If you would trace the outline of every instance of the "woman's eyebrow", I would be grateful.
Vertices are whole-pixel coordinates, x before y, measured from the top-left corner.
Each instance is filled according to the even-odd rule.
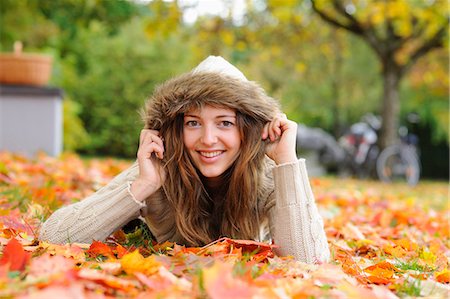
[[[219,115],[215,117],[218,118],[224,118],[228,117],[232,118],[236,118],[236,115]]]
[[[219,116],[215,116],[215,118],[236,118],[236,116],[234,115],[217,115]],[[200,116],[196,115],[189,114],[185,114],[184,117],[200,118],[201,118]]]

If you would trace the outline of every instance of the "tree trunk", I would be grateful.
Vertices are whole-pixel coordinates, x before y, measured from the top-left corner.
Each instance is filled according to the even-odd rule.
[[[341,43],[342,38],[339,34],[338,30],[333,30],[333,34],[337,37],[333,39],[331,44],[334,54],[331,65],[331,73],[333,73],[331,85],[333,101],[332,104],[333,130],[333,135],[337,140],[342,134],[342,114],[343,112],[341,108],[341,94],[340,92],[342,87],[341,84],[342,79],[343,51]]]
[[[399,91],[401,76],[401,71],[400,67],[391,62],[385,62],[383,68],[383,87],[382,122],[381,134],[379,143],[382,149],[383,149],[392,144],[396,143],[398,138],[397,133],[399,126],[400,102],[399,95]]]

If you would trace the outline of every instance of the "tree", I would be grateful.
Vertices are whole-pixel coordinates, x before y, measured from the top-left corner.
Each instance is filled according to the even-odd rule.
[[[400,110],[399,93],[400,84],[403,77],[418,60],[432,50],[444,46],[446,39],[449,19],[446,1],[424,1],[388,0],[384,1],[370,0],[311,0],[313,10],[325,21],[332,25],[346,30],[362,38],[376,54],[380,62],[383,81],[383,95],[381,113],[383,120],[380,143],[383,148],[396,141]]]

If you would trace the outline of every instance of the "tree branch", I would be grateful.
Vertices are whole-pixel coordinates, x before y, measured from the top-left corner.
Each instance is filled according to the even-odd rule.
[[[352,32],[359,35],[363,35],[365,30],[363,28],[359,22],[359,21],[350,14],[349,14],[338,0],[334,0],[333,2],[333,6],[335,9],[337,11],[343,16],[347,19],[348,19],[350,23],[348,27],[352,28]]]
[[[319,9],[316,4],[315,0],[311,0],[313,10],[325,21],[337,27],[342,28],[346,30],[354,33],[358,35],[362,35],[362,33],[354,28],[353,27],[338,21],[337,19],[332,17]]]
[[[438,30],[434,36],[429,39],[429,40],[424,42],[410,57],[408,63],[404,65],[402,69],[402,73],[405,73],[419,58],[423,56],[430,51],[435,48],[439,48],[443,46],[443,43],[445,35],[446,35],[448,22]]]

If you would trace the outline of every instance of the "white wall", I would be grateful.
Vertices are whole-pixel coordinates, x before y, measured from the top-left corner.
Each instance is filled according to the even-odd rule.
[[[33,94],[29,92],[21,93],[18,86],[16,95],[13,89],[6,92],[4,89],[0,91],[0,150],[6,150],[22,154],[29,157],[33,156],[41,150],[52,156],[58,156],[62,150],[62,144],[63,128],[62,117],[63,113],[62,106],[62,98],[60,94],[40,92],[40,94]]]

